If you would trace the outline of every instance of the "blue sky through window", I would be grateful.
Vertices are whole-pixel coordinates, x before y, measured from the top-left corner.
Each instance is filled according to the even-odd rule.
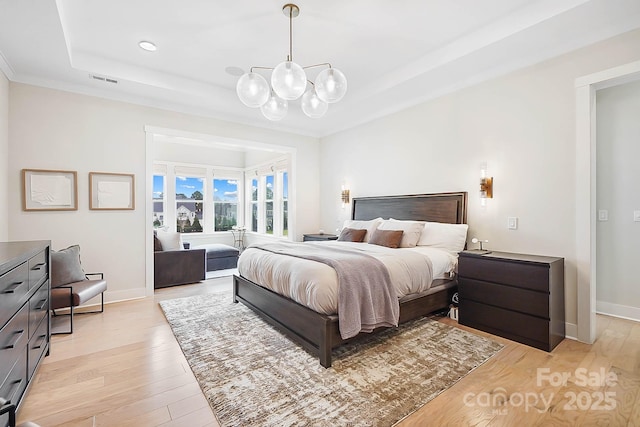
[[[153,178],[153,198],[156,199],[162,198],[164,191],[164,178],[166,178],[162,175],[154,175]]]
[[[185,177],[176,177],[176,194],[184,194],[187,198],[191,198],[193,192],[198,191],[204,195],[203,184],[203,178]]]
[[[213,179],[214,187],[214,201],[237,202],[238,199],[237,180],[225,179]]]

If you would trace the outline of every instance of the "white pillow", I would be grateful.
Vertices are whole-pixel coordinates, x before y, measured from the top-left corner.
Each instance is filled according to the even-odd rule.
[[[343,228],[362,229],[366,229],[367,232],[364,238],[363,242],[368,242],[373,232],[379,225],[382,221],[382,218],[377,218],[375,219],[366,221],[360,220],[345,220],[344,225],[343,223]]]
[[[400,243],[400,248],[410,248],[416,246],[421,236],[424,226],[424,222],[412,221],[404,221],[392,219],[384,220],[378,227],[378,229],[387,230],[402,230],[403,232],[402,239]]]
[[[156,234],[158,239],[161,243],[163,251],[178,250],[183,250],[182,236],[181,233],[175,232],[168,232],[161,229],[157,229]]]
[[[463,250],[466,242],[468,224],[453,224],[433,222],[426,222],[421,236],[418,242],[418,246],[429,246],[444,249],[456,253]]]

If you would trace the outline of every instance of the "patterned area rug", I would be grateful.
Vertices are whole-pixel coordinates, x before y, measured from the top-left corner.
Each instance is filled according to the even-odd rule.
[[[480,365],[502,348],[501,344],[430,319],[421,319],[334,350],[332,368],[321,368],[317,359],[274,329],[241,303],[233,304],[230,294],[209,294],[159,302],[166,317],[201,387],[222,426],[273,426],[306,425],[320,426],[359,425],[390,426],[412,413]]]

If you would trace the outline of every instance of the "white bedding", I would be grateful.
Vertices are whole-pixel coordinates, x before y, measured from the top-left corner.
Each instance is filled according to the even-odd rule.
[[[327,314],[337,314],[338,288],[337,276],[334,269],[326,264],[305,259],[281,255],[251,247],[242,252],[238,262],[238,269],[241,276],[270,289],[320,313]],[[396,291],[399,298],[428,290],[431,286],[428,271],[428,262],[431,261],[434,279],[448,278],[450,273],[455,270],[457,263],[457,256],[440,249],[428,247],[400,248],[396,249],[365,243],[323,241],[321,242],[306,242],[305,244],[325,245],[362,251],[380,260],[388,269],[392,283],[396,286]]]

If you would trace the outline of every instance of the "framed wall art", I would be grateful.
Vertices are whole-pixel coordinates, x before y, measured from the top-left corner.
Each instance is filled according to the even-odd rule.
[[[55,211],[78,210],[77,193],[77,171],[71,171],[51,170],[33,169],[22,169],[22,175],[23,197],[23,210],[28,211]]]
[[[135,209],[135,178],[133,174],[89,172],[89,208],[92,210],[131,210]]]

